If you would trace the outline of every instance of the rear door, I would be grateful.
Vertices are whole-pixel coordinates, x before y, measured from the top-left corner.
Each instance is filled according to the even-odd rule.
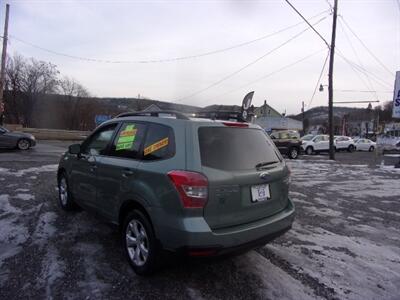
[[[219,127],[201,127],[197,130],[201,157],[202,171],[207,177],[209,182],[209,194],[208,201],[204,210],[204,216],[209,225],[213,229],[238,225],[256,221],[274,214],[286,207],[288,196],[288,185],[283,183],[284,177],[288,176],[286,167],[272,142],[261,129],[254,128]]]

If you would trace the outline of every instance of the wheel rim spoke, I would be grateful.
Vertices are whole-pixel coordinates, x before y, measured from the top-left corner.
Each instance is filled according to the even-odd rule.
[[[137,239],[131,236],[127,235],[126,238],[127,243],[128,247],[137,246]]]

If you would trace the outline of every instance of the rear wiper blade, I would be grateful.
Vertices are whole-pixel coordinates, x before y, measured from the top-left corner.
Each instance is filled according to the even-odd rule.
[[[278,163],[280,161],[273,161],[269,162],[262,162],[255,165],[255,168],[258,169],[265,166]]]

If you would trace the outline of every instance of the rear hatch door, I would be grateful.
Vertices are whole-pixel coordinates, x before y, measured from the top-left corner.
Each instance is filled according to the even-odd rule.
[[[198,131],[202,168],[202,172],[207,176],[209,183],[209,195],[207,204],[204,210],[204,217],[211,228],[215,229],[250,223],[277,213],[286,207],[288,199],[288,186],[285,179],[288,175],[287,169],[274,144],[261,129],[252,127],[247,128],[237,127],[200,127]]]

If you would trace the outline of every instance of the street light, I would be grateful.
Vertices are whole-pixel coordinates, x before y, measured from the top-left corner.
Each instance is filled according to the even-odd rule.
[[[320,84],[319,91],[322,92],[324,91],[324,86],[327,87],[328,87],[328,85],[324,85]]]

